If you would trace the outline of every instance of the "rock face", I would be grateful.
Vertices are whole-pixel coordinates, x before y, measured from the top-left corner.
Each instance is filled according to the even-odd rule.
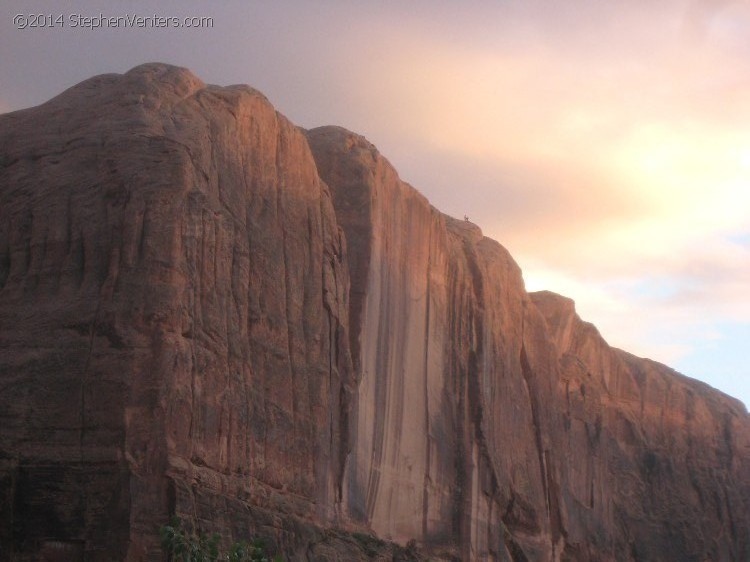
[[[430,206],[414,189],[400,181],[395,171],[366,140],[340,129],[326,128],[308,132],[321,176],[331,187],[338,218],[349,245],[351,280],[351,347],[359,382],[351,416],[352,451],[348,460],[345,505],[350,518],[369,524],[378,535],[400,541],[413,538],[466,560],[511,557],[508,548],[526,552],[532,559],[551,560],[560,531],[557,517],[550,517],[547,502],[552,476],[549,456],[551,431],[554,426],[554,377],[536,377],[529,361],[539,361],[546,376],[556,360],[539,331],[544,323],[524,290],[520,271],[507,252],[495,242],[483,237],[476,226],[446,217]]]
[[[346,336],[348,281],[342,242],[327,187],[320,181],[304,136],[258,93],[246,87],[208,88],[184,69],[148,64],[121,76],[101,76],[82,83],[39,108],[3,116],[0,128],[3,164],[0,179],[1,347],[2,393],[0,398],[3,518],[0,541],[17,558],[33,557],[44,542],[84,543],[88,560],[144,560],[157,550],[157,530],[175,510],[222,530],[243,524],[236,514],[254,506],[257,522],[278,512],[310,521],[331,522],[337,508],[344,455],[340,415],[352,374]]]
[[[291,560],[407,560],[423,555],[394,545],[412,541],[430,559],[528,561],[748,561],[750,552],[750,419],[741,403],[658,364],[610,348],[594,328],[577,318],[572,301],[550,293],[526,294],[519,268],[508,253],[472,224],[444,216],[408,185],[366,139],[336,127],[302,132],[276,112],[262,95],[246,86],[208,87],[184,69],[154,64],[88,80],[39,107],[0,117],[0,560],[161,560],[157,530],[175,512],[200,529],[220,532],[229,540],[260,534]]]
[[[363,138],[335,127],[307,132],[321,175],[331,188],[338,217],[350,247],[352,355],[360,380],[352,413],[353,449],[349,462],[346,508],[382,536],[401,541],[414,536],[423,544],[456,547],[460,559],[541,560],[746,560],[750,555],[748,529],[750,481],[748,417],[742,404],[663,366],[610,348],[593,327],[577,318],[572,301],[550,293],[525,294],[519,269],[507,252],[472,225],[446,217],[434,209],[413,189],[400,181],[389,163]]]
[[[549,293],[537,293],[530,296],[545,318],[551,338],[558,350],[560,375],[557,387],[563,419],[563,441],[559,449],[563,477],[562,500],[566,517],[566,550],[570,560],[601,560],[613,556],[627,560],[750,560],[750,490],[750,436],[747,412],[741,403],[660,364],[609,347],[593,326],[578,319],[571,300]]]

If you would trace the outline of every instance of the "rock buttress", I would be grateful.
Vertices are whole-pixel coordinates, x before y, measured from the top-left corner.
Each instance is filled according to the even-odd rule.
[[[174,512],[205,529],[238,538],[257,531],[292,553],[311,521],[327,526],[337,518],[344,452],[340,447],[350,368],[347,331],[348,272],[328,190],[320,180],[303,135],[254,90],[244,86],[223,88],[206,86],[184,69],[155,64],[87,80],[40,107],[0,116],[0,492],[2,515],[0,542],[13,560],[37,559],[43,549],[83,549],[87,560],[144,560],[158,555],[157,530]]]
[[[545,317],[551,340],[559,352],[560,376],[558,386],[565,430],[560,448],[564,461],[562,501],[565,507],[567,536],[566,553],[570,560],[619,560],[742,561],[750,559],[750,457],[750,423],[744,405],[704,384],[684,376],[663,365],[609,347],[592,325],[579,320],[571,300],[548,292],[531,293],[532,300]]]
[[[363,138],[339,128],[320,128],[307,133],[321,176],[330,185],[339,223],[345,231],[350,253],[351,296],[350,300],[351,346],[359,380],[351,417],[352,449],[347,466],[344,504],[349,516],[370,525],[379,535],[402,542],[412,538],[436,553],[452,553],[464,560],[520,560],[521,553],[533,560],[553,559],[559,536],[556,471],[550,437],[555,418],[554,354],[546,348],[543,321],[525,293],[519,268],[500,244],[483,237],[477,226],[445,216],[433,208],[416,190],[401,181],[389,163]]]
[[[358,384],[350,420],[352,448],[346,470],[344,506],[349,517],[368,525],[380,535],[402,542],[414,538],[429,551],[471,560],[547,561],[748,560],[749,419],[741,404],[666,367],[610,348],[592,327],[575,317],[572,301],[547,293],[526,294],[518,267],[506,251],[471,224],[442,215],[398,176],[390,165],[366,139],[334,126],[306,132],[320,173],[331,188],[336,213],[349,245],[351,346]]]

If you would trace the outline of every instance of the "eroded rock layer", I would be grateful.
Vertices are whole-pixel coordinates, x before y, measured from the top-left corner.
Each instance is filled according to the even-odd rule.
[[[572,301],[550,293],[526,294],[519,269],[507,251],[472,224],[447,217],[429,205],[364,138],[339,128],[299,131],[252,88],[207,86],[184,69],[154,64],[88,80],[39,107],[0,117],[0,560],[72,559],[161,560],[157,530],[175,512],[198,529],[221,532],[228,541],[260,534],[290,560],[438,559],[527,561],[747,561],[750,557],[750,419],[741,403],[663,366],[610,348],[593,327],[577,318]]]

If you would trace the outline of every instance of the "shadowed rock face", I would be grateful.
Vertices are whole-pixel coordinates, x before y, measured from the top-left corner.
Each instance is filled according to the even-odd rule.
[[[40,540],[84,540],[91,558],[140,560],[155,552],[158,528],[175,509],[219,530],[241,528],[246,505],[258,507],[260,515],[280,513],[310,521],[332,522],[338,503],[343,458],[340,414],[351,372],[346,335],[348,284],[341,237],[326,186],[320,181],[304,136],[255,91],[243,86],[224,88],[205,86],[185,69],[147,64],[121,76],[101,76],[83,83],[38,108],[3,116],[0,131],[3,164],[0,170],[1,360],[0,429],[3,521],[0,540],[20,556],[33,554]]]
[[[277,113],[262,95],[246,86],[208,87],[184,69],[154,64],[88,80],[39,107],[0,117],[0,559],[29,560],[62,552],[71,560],[160,560],[156,530],[175,512],[202,529],[236,539],[259,533],[292,560],[403,560],[421,556],[361,533],[404,544],[413,539],[431,559],[530,561],[745,561],[750,559],[750,421],[742,404],[668,368],[609,347],[593,327],[577,318],[572,301],[550,293],[525,293],[520,270],[506,251],[472,224],[444,216],[407,184],[368,141],[339,127],[302,132]]]

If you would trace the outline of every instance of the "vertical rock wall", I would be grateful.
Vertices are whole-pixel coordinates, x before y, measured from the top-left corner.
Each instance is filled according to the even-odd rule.
[[[156,531],[174,513],[205,532],[219,531],[229,540],[261,534],[290,560],[408,560],[422,555],[383,541],[414,542],[429,558],[439,560],[744,562],[750,558],[750,420],[742,404],[661,365],[615,350],[575,314],[573,302],[550,293],[526,294],[519,268],[505,250],[470,223],[444,216],[399,177],[389,163],[364,138],[335,127],[302,132],[277,113],[262,95],[246,86],[208,87],[184,69],[155,64],[86,81],[37,108],[0,116],[0,560],[68,559],[145,561],[162,559]]]
[[[565,430],[560,448],[564,470],[563,500],[566,516],[566,551],[572,560],[600,560],[610,556],[624,560],[744,560],[750,558],[750,532],[745,522],[750,516],[750,498],[747,487],[750,480],[748,417],[743,404],[660,364],[609,347],[593,326],[579,320],[571,300],[546,292],[530,295],[544,315],[560,359],[561,375],[558,383]]]
[[[466,560],[745,560],[748,555],[748,530],[737,521],[748,521],[748,416],[741,404],[661,365],[610,348],[593,327],[578,320],[571,301],[550,293],[526,294],[518,267],[503,247],[484,237],[474,225],[446,217],[431,207],[421,195],[399,179],[390,164],[364,138],[339,128],[325,127],[307,133],[321,176],[332,189],[336,213],[350,246],[352,350],[359,381],[352,417],[352,453],[348,460],[345,504],[350,516],[371,526],[379,535],[399,541],[415,538],[429,549]]]
[[[83,83],[41,107],[3,116],[0,137],[3,161],[0,173],[0,360],[3,390],[0,394],[1,491],[3,515],[0,538],[18,560],[34,554],[45,541],[85,544],[86,559],[140,559],[156,551],[156,532],[173,511],[187,516],[205,529],[247,533],[265,524],[265,532],[283,543],[287,517],[331,523],[337,510],[345,442],[339,435],[350,367],[346,332],[348,283],[343,239],[337,227],[328,191],[319,179],[304,137],[258,93],[246,87],[208,88],[184,69],[148,64],[121,76],[102,76]]]
[[[322,128],[307,132],[321,177],[330,185],[339,221],[344,229],[351,253],[351,307],[353,356],[360,378],[352,420],[353,450],[347,465],[347,508],[352,517],[367,522],[380,535],[400,541],[414,538],[436,549],[444,548],[463,559],[496,559],[510,556],[508,549],[525,549],[538,559],[551,558],[559,532],[557,505],[548,505],[549,487],[554,482],[550,435],[555,410],[554,380],[555,358],[544,346],[543,322],[524,291],[520,271],[504,248],[484,237],[476,226],[441,215],[414,189],[400,181],[390,164],[363,138],[338,128]]]

